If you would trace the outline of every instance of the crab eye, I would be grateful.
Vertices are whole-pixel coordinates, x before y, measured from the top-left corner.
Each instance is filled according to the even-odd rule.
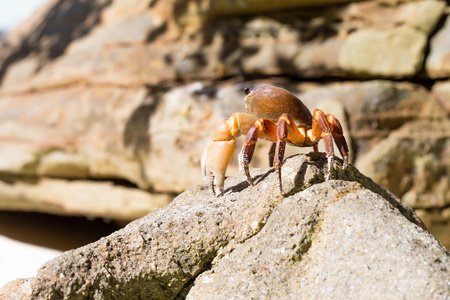
[[[244,91],[246,95],[249,95],[251,92],[249,88],[245,88]]]

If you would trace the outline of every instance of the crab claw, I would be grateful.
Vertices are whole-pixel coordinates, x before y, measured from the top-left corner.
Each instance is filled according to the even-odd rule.
[[[235,138],[247,132],[257,119],[254,116],[243,113],[235,113],[228,118],[222,121],[215,129],[211,139],[208,143],[202,155],[201,162],[202,177],[209,187],[214,195],[219,196],[223,196],[224,188],[225,172],[233,154],[235,147]],[[217,192],[216,194],[215,188],[217,188]]]
[[[201,167],[203,180],[207,183],[213,194],[217,196],[222,196],[224,191],[224,187],[225,173],[228,165],[231,159],[235,146],[235,139],[225,141],[217,141],[211,140],[207,145],[202,155],[201,162]]]

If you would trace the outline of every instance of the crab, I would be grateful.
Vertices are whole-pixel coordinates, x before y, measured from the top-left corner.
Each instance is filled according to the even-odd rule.
[[[281,175],[281,170],[286,144],[301,147],[313,147],[314,152],[318,152],[317,143],[322,139],[324,140],[327,162],[327,172],[324,180],[332,179],[334,159],[333,139],[343,158],[343,170],[348,166],[348,148],[339,119],[330,114],[326,114],[321,110],[316,108],[312,114],[302,101],[290,92],[282,88],[273,86],[264,86],[251,91],[246,87],[245,92],[246,113],[234,113],[229,118],[224,120],[216,127],[210,140],[206,146],[201,159],[202,176],[215,196],[222,196],[224,192],[224,183],[226,170],[233,154],[236,142],[235,138],[241,135],[246,135],[244,144],[238,157],[240,170],[244,172],[250,185],[254,185],[249,169],[249,163],[251,162],[257,140],[262,138],[273,141],[269,152],[269,165],[275,169],[280,193],[283,194]]]

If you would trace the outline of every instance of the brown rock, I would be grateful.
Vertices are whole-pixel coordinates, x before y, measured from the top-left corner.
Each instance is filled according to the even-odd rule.
[[[449,117],[450,115],[450,81],[447,81],[443,82],[439,82],[434,85],[432,91],[434,96],[442,107],[446,112]]]
[[[95,217],[126,221],[130,221],[146,215],[154,209],[163,207],[170,203],[173,198],[171,194],[157,194],[130,187],[119,186],[107,181],[99,182],[83,180],[68,180],[41,178],[42,179],[16,180],[12,179],[0,181],[0,209],[5,210],[39,212],[60,215]]]
[[[426,70],[428,75],[432,78],[448,78],[450,74],[450,18],[449,16],[447,16],[445,24],[432,38],[430,42],[430,52],[427,58],[426,63]]]
[[[355,145],[356,156],[362,156],[393,131],[410,121],[421,120],[428,122],[432,120],[446,120],[446,114],[426,89],[421,86],[408,83],[396,83],[389,81],[377,81],[358,83],[339,83],[321,87],[313,86],[312,88],[305,86],[299,96],[311,110],[319,101],[334,100],[342,103],[348,116],[348,124],[350,131],[350,135]]]
[[[430,34],[434,29],[441,17],[445,12],[445,1],[428,0],[420,1],[389,2],[383,1],[366,1],[359,3],[351,3],[349,6],[349,23],[363,23],[368,27],[380,29],[390,29],[405,25],[411,29],[415,29],[426,34]]]
[[[12,157],[1,162],[0,169],[3,173],[24,174],[56,175],[54,169],[54,158],[65,156],[63,163],[71,167],[72,171],[66,170],[71,178],[85,177],[98,178],[112,178],[117,177],[141,184],[143,180],[140,174],[140,162],[133,157],[133,147],[124,135],[127,126],[133,122],[130,118],[146,96],[144,89],[126,90],[116,87],[99,87],[73,86],[62,89],[58,89],[22,95],[12,95],[3,97],[0,105],[3,115],[0,126],[1,146],[4,157]],[[38,101],[40,105],[34,105]]]
[[[296,84],[280,81],[241,83],[212,84],[200,83],[188,84],[169,89],[155,89],[148,95],[144,89],[126,90],[121,88],[80,86],[59,90],[34,93],[28,96],[9,95],[0,105],[5,117],[0,122],[0,135],[3,141],[0,150],[1,155],[8,158],[0,162],[0,170],[20,181],[20,176],[48,176],[66,179],[126,180],[142,188],[171,194],[180,192],[192,185],[202,182],[199,170],[199,158],[215,126],[233,113],[245,111],[243,97],[244,86],[251,88],[267,84],[280,85],[292,91],[303,100],[310,110],[319,108],[338,117],[345,129],[344,133],[352,148],[351,157],[355,159],[372,149],[382,139],[411,120],[443,119],[446,115],[426,90],[416,85],[383,81],[370,81],[362,84],[346,83],[321,86],[306,84]],[[251,166],[267,166],[267,153],[270,143],[260,141]],[[240,137],[228,171],[231,175],[238,171],[237,155],[243,142]],[[311,148],[288,147],[286,156],[304,151],[309,152]],[[40,106],[30,110],[25,109],[40,99],[45,99]]]
[[[383,31],[375,29],[370,29],[360,30],[350,35],[342,47],[339,56],[339,67],[344,70],[350,73],[364,76],[373,75],[384,77],[409,77],[414,75],[420,70],[424,58],[423,54],[426,44],[427,36],[419,31],[404,26],[389,30]]]
[[[259,1],[257,5],[252,1],[248,0],[237,2],[226,2],[208,1],[209,3],[210,13],[215,14],[242,14],[282,10],[287,8],[289,9],[301,7],[321,6],[328,5],[350,2],[352,1],[347,0],[321,0],[317,1],[309,0],[290,0],[281,2],[265,1]]]
[[[178,80],[214,80],[237,75],[290,75],[307,77],[330,76],[350,76],[362,72],[371,77],[378,76],[395,77],[415,75],[422,62],[426,39],[444,12],[444,1],[414,1],[385,5],[379,1],[370,1],[343,6],[334,5],[303,9],[310,1],[288,1],[280,4],[264,1],[255,6],[249,1],[242,1],[237,4],[188,1],[161,1],[150,5],[150,1],[133,2],[125,5],[120,2],[97,0],[86,3],[78,0],[73,3],[77,10],[65,10],[62,2],[52,2],[53,6],[45,10],[49,16],[41,15],[42,20],[29,20],[25,28],[36,28],[35,33],[28,30],[18,31],[10,34],[0,52],[0,61],[4,61],[0,75],[2,82],[0,93],[31,91],[69,85],[76,83],[112,84],[122,86],[151,85]],[[75,21],[61,24],[58,18]],[[367,59],[379,57],[373,65]],[[358,42],[362,38],[367,43],[364,47]],[[238,10],[245,15],[232,14]],[[352,56],[358,64],[352,63]],[[344,1],[326,1],[335,3]]]
[[[13,281],[2,286],[0,290],[0,298],[6,300],[14,300],[31,299],[32,294],[32,290],[28,280],[26,279],[18,279],[14,281]]]
[[[391,134],[387,139],[381,142],[365,155],[359,158],[356,163],[362,172],[391,191],[409,205],[415,208],[443,208],[450,204],[450,196],[449,192],[450,180],[449,174],[450,162],[447,155],[450,150],[450,123],[447,119],[439,122],[412,122]]]

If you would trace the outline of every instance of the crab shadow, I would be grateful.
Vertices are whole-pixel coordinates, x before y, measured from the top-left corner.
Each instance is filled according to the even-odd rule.
[[[287,190],[282,193],[283,196],[289,196],[304,189],[313,184],[320,183],[325,181],[325,175],[323,171],[326,167],[327,162],[325,153],[319,153],[311,152],[307,154],[303,154],[310,158],[310,161],[302,161],[300,166],[294,172],[296,173],[292,184]],[[224,193],[232,192],[230,193],[240,192],[252,186],[245,180],[224,190]],[[271,174],[275,173],[275,169],[271,167],[264,172],[253,177],[254,184],[257,185],[268,178]],[[309,169],[318,169],[310,179],[307,174]],[[297,154],[286,158],[284,165],[287,160],[294,159],[301,154]],[[277,186],[276,182],[273,186]]]
[[[292,187],[290,190],[283,193],[283,196],[289,196],[305,189],[310,186],[314,184],[320,183],[325,181],[325,174],[322,172],[324,164],[326,164],[326,159],[325,154],[312,152],[305,155],[310,157],[312,161],[303,161],[295,176]],[[308,178],[307,173],[308,169],[312,168],[317,168],[317,171],[312,178]]]
[[[228,193],[229,192],[233,193],[240,192],[251,186],[248,182],[249,181],[245,180],[224,190],[224,194]],[[275,173],[275,169],[272,167],[265,172],[261,174],[252,177],[255,186],[259,183],[264,180],[273,173]]]

